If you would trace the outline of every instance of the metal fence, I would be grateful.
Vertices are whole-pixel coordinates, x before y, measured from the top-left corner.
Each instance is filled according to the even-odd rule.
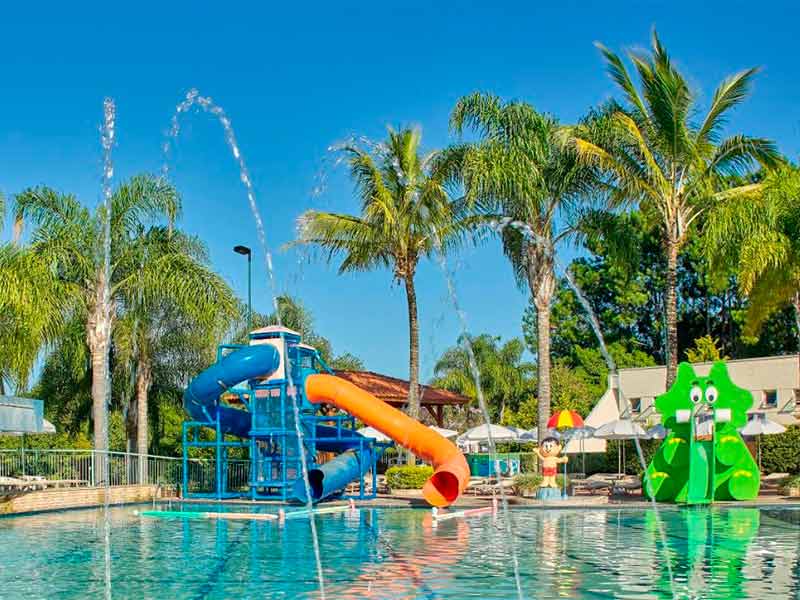
[[[39,477],[49,480],[69,482],[79,485],[99,486],[104,484],[104,472],[107,464],[109,486],[138,485],[176,485],[182,482],[182,459],[178,458],[119,452],[100,452],[92,450],[52,449],[18,449],[0,449],[0,477]],[[198,468],[204,471],[214,472],[212,465],[200,464]]]
[[[216,489],[216,464],[214,460],[208,459],[189,459],[186,482],[188,493],[201,493],[212,494]],[[228,492],[245,492],[250,489],[251,471],[251,464],[249,460],[229,460],[224,465],[224,471],[223,476],[226,482],[224,489]]]

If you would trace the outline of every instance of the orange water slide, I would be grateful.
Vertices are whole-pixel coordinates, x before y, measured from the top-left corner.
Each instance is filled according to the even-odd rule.
[[[453,504],[469,482],[470,472],[465,458],[455,445],[425,425],[413,419],[350,382],[332,375],[322,374],[308,375],[305,384],[306,398],[313,403],[327,403],[347,412],[384,434],[434,467],[434,472],[423,488],[423,494],[428,503],[438,508]]]

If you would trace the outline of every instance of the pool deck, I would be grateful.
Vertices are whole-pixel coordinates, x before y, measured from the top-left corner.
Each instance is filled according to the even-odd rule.
[[[104,488],[83,487],[32,491],[0,502],[0,516],[28,514],[103,506]],[[174,490],[157,488],[153,486],[124,486],[110,488],[109,503],[113,505],[145,503],[153,502],[154,497],[162,507],[170,504],[242,507],[278,507],[287,505],[279,501],[258,500],[254,501],[243,498],[217,500],[205,498],[188,498],[168,497]],[[611,496],[605,495],[580,495],[561,500],[550,500],[544,501],[528,497],[521,497],[506,493],[505,499],[510,507],[518,508],[548,510],[579,509],[597,510],[610,509],[651,509],[654,504],[638,495]],[[366,508],[402,508],[431,509],[419,490],[399,492],[401,493],[379,494],[376,498],[364,500],[355,499],[356,506]],[[773,507],[800,506],[800,498],[779,495],[776,490],[764,491],[755,501],[727,502],[715,502],[714,506],[749,507]],[[488,507],[492,502],[492,496],[463,494],[452,507],[459,510]],[[347,499],[325,501],[325,508],[348,504]],[[658,508],[669,509],[678,505],[659,503]]]

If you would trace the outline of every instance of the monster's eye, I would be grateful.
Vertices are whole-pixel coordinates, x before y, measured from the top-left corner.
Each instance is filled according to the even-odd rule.
[[[696,404],[702,400],[703,394],[702,389],[696,385],[691,388],[690,393],[690,398],[692,402]]]
[[[715,402],[718,397],[718,393],[716,388],[712,385],[706,389],[705,394],[706,401],[711,404]]]

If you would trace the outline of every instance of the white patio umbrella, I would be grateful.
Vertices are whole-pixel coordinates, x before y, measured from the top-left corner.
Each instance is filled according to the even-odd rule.
[[[365,437],[371,438],[379,442],[391,442],[392,440],[387,436],[373,427],[364,427],[357,430],[357,434],[358,433]]]
[[[461,447],[471,448],[482,443],[488,443],[490,432],[492,439],[495,443],[500,442],[518,441],[520,434],[516,429],[495,424],[488,425],[481,425],[470,429],[460,435],[456,439],[456,443]]]
[[[618,472],[623,474],[623,469],[622,450],[624,450],[624,441],[631,439],[647,439],[647,434],[640,425],[628,419],[619,419],[605,424],[596,429],[593,437],[602,439],[623,441],[623,443],[618,451]]]
[[[740,429],[740,433],[744,436],[751,437],[756,437],[757,441],[757,451],[759,472],[761,469],[761,454],[760,439],[762,435],[770,435],[779,434],[785,432],[786,428],[782,425],[768,419],[766,413],[753,413],[750,417],[746,425]]]
[[[429,428],[445,438],[450,438],[458,436],[458,431],[439,427],[437,426],[429,426]]]
[[[481,425],[468,430],[458,437],[458,441],[471,442],[475,442],[488,441],[491,432],[491,438],[495,441],[517,441],[520,437],[519,429],[493,424],[488,425]]]

